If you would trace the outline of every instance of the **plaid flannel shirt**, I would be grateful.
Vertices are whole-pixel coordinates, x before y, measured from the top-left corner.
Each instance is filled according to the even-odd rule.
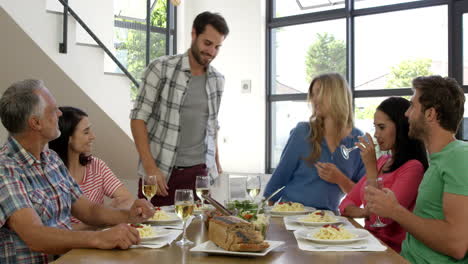
[[[39,161],[18,143],[13,137],[9,137],[0,151],[0,263],[47,263],[52,260],[53,256],[31,251],[21,238],[6,225],[8,218],[17,211],[24,208],[33,208],[45,226],[67,229],[71,229],[71,206],[82,194],[78,185],[70,175],[66,167],[56,153],[46,148],[42,153]]]
[[[130,115],[130,119],[139,119],[145,121],[147,127],[150,149],[157,166],[166,176],[168,182],[176,159],[177,150],[180,140],[180,111],[185,99],[186,93],[191,75],[188,53],[187,53],[171,56],[165,56],[157,59],[148,65],[143,77],[139,92]],[[216,143],[216,139],[218,124],[217,118],[222,94],[224,86],[224,76],[219,73],[212,67],[208,65],[207,72],[206,90],[208,97],[208,102],[209,114],[206,129],[205,143],[207,147],[206,160],[206,165],[212,172],[213,177],[217,177],[217,172],[215,159]],[[138,166],[138,172],[139,176],[146,175],[140,159]]]

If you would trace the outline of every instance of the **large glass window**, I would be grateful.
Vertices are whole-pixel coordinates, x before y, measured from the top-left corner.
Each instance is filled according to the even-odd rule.
[[[298,122],[308,122],[309,118],[311,115],[311,109],[308,103],[304,101],[283,101],[272,103],[272,109],[273,121],[272,125],[274,133],[272,135],[272,143],[271,147],[272,151],[272,163],[275,168],[280,159],[282,151],[288,140],[291,130],[296,127]]]
[[[116,51],[116,56],[132,75],[136,79],[140,81],[146,65],[146,0],[131,1],[127,0],[115,0],[114,5],[115,20],[114,37],[114,47]],[[165,55],[170,55],[171,51],[175,51],[174,32],[173,28],[167,29],[167,23],[169,11],[167,5],[168,1],[164,0],[152,0],[150,7],[150,28],[149,55],[150,61],[158,57]],[[138,88],[132,85],[131,94],[131,99],[135,97]],[[168,49],[167,41],[174,46]],[[121,72],[117,66],[114,72]],[[170,39],[167,39],[167,32],[169,32]],[[168,18],[174,21],[174,16]]]
[[[448,0],[354,0],[353,5],[347,5],[348,1],[340,0],[267,0],[267,10],[272,12],[267,14],[267,34],[270,41],[267,45],[269,65],[267,95],[268,106],[267,147],[267,158],[266,171],[271,173],[277,165],[291,130],[300,121],[308,121],[311,109],[305,101],[311,79],[318,74],[332,71],[342,73],[348,81],[353,92],[354,106],[355,126],[365,132],[373,133],[373,115],[377,106],[385,99],[391,96],[403,96],[408,99],[412,95],[411,82],[414,77],[425,75],[438,75],[455,77],[461,83],[463,78],[464,88],[468,92],[468,59],[468,55],[463,57],[462,50],[468,50],[468,41],[461,41],[468,39],[466,31],[461,32],[458,23],[463,18],[463,27],[468,28],[467,16],[461,10],[468,10],[468,1]],[[449,3],[454,3],[455,12],[449,12]],[[455,63],[459,58],[463,58],[461,62]],[[457,18],[449,17],[453,13]],[[468,114],[464,114],[468,121]]]
[[[331,71],[336,71],[345,75],[346,71],[346,21],[343,19],[329,21],[286,27],[277,28],[272,30],[272,37],[273,57],[275,61],[272,64],[272,94],[307,93],[312,76]]]
[[[410,88],[412,79],[417,76],[436,74],[446,76],[448,69],[448,45],[447,6],[438,6],[437,7],[423,8],[357,17],[355,21],[355,89],[360,90],[395,88]]]
[[[403,3],[418,1],[424,1],[422,0],[356,0],[354,4],[355,9],[367,8],[371,7],[375,7]]]
[[[274,12],[273,17],[282,17],[296,15],[305,14],[309,13],[335,9],[344,8],[344,0],[274,0]]]

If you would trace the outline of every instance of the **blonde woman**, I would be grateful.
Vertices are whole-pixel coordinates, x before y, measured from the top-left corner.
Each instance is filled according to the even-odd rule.
[[[299,202],[307,206],[336,211],[339,203],[344,194],[350,191],[354,185],[366,172],[358,150],[351,152],[348,159],[344,158],[340,150],[340,146],[352,147],[362,132],[353,126],[352,96],[346,81],[342,76],[336,73],[329,73],[318,76],[312,80],[308,93],[308,100],[311,104],[313,112],[308,122],[300,122],[291,132],[287,143],[284,149],[279,163],[266,187],[264,195],[268,196],[282,186],[287,186],[271,200],[276,201],[281,197],[283,201]]]

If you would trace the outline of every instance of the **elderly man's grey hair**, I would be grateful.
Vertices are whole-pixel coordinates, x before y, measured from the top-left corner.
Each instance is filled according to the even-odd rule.
[[[44,99],[36,93],[36,91],[45,88],[43,81],[32,79],[28,79],[14,83],[5,91],[0,99],[0,118],[2,123],[9,133],[13,135],[24,132],[28,125],[28,119],[32,116],[36,116],[41,117],[44,111],[45,105]]]

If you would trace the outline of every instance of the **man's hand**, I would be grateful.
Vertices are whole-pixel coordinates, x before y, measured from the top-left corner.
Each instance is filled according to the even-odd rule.
[[[152,206],[151,203],[144,199],[139,199],[135,201],[130,209],[128,218],[128,222],[131,223],[140,223],[146,220],[154,215],[155,211]]]
[[[148,176],[149,175],[153,175],[156,176],[157,184],[157,194],[161,196],[167,196],[168,194],[168,190],[169,188],[166,181],[166,177],[162,171],[160,169],[156,168],[146,172]]]
[[[324,180],[331,183],[338,184],[340,183],[343,178],[343,177],[347,177],[332,163],[328,163],[316,162],[315,166],[317,169],[319,177]]]
[[[126,224],[120,224],[109,229],[102,231],[95,231],[95,243],[96,243],[95,247],[101,249],[114,249],[112,248],[128,249],[130,246],[135,245],[140,243],[140,239],[138,231],[134,228]]]
[[[396,210],[400,205],[394,194],[390,189],[386,188],[380,190],[372,186],[365,186],[365,198],[367,202],[367,207],[369,208],[370,212],[382,217],[392,218],[392,213],[396,211]]]

